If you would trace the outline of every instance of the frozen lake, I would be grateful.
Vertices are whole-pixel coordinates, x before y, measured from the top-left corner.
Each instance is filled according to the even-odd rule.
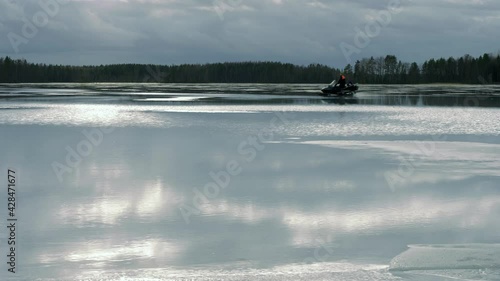
[[[8,233],[0,231],[0,280],[431,280],[500,280],[500,121],[500,86],[476,85],[361,86],[361,91],[352,98],[323,98],[316,95],[322,85],[122,84],[24,84],[0,86],[0,218],[4,231],[8,225],[7,170],[16,170],[16,274],[8,272]]]

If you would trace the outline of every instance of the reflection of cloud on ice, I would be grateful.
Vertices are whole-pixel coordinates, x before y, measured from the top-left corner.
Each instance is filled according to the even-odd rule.
[[[102,197],[98,197],[86,202],[80,203],[68,203],[61,206],[54,218],[64,224],[69,224],[78,227],[83,227],[94,224],[116,225],[122,219],[132,216],[147,217],[156,216],[161,217],[175,214],[177,210],[176,207],[184,198],[182,195],[178,194],[171,188],[165,187],[163,182],[159,180],[147,182],[142,188],[123,189],[120,194],[114,195],[107,194]],[[97,183],[96,186],[105,190],[106,183]]]
[[[245,223],[252,224],[257,223],[264,220],[274,218],[276,212],[271,209],[266,208],[249,202],[242,204],[232,203],[225,200],[219,200],[215,201],[212,201],[208,204],[201,205],[200,212],[201,210],[202,215],[210,217],[215,216],[223,216],[232,220],[238,220]]]
[[[399,181],[397,184],[398,187],[402,187],[414,185],[419,184],[436,184],[445,181],[458,181],[465,180],[474,176],[469,174],[448,174],[450,175],[445,174],[445,171],[418,171],[418,173],[415,173],[409,177],[405,177],[403,181]],[[382,179],[385,179],[386,172],[377,172],[376,176]],[[386,171],[394,175],[398,175],[398,168],[393,170]]]
[[[91,202],[72,204],[63,204],[60,208],[55,218],[65,224],[69,224],[76,227],[85,227],[94,224],[105,224],[112,225],[117,223],[120,218],[125,216],[131,204],[128,199],[122,198],[105,197],[103,198],[96,199]]]
[[[324,179],[320,183],[313,185],[308,185],[306,190],[316,192],[321,191],[325,192],[338,191],[351,191],[355,190],[358,186],[354,181],[348,180],[331,180]],[[303,190],[305,187],[297,183],[295,177],[283,177],[277,178],[273,184],[274,188],[282,192],[289,192],[295,190]]]
[[[339,233],[355,234],[360,232],[367,233],[375,233],[397,228],[410,228],[430,224],[434,224],[446,227],[452,224],[464,228],[469,228],[484,225],[491,218],[491,214],[500,204],[500,197],[490,197],[486,199],[473,199],[450,201],[446,201],[429,198],[420,198],[404,202],[388,203],[384,208],[369,206],[362,209],[358,208],[344,211],[333,211],[328,207],[324,211],[316,209],[310,212],[285,207],[281,208],[270,208],[250,203],[241,204],[231,203],[225,200],[216,201],[203,205],[201,209],[202,215],[210,217],[220,216],[228,220],[235,220],[249,224],[255,224],[263,221],[276,219],[280,221],[292,231],[291,243],[295,246],[316,245],[318,232],[327,231],[334,234]]]
[[[79,243],[76,249],[63,250],[62,254],[58,253],[53,255],[43,254],[38,257],[39,262],[44,264],[49,263],[60,263],[64,261],[78,263],[85,262],[92,266],[106,266],[108,262],[123,262],[128,260],[145,259],[149,259],[172,260],[182,251],[184,247],[180,241],[167,241],[159,239],[144,239],[146,240],[128,241],[121,243],[100,240],[90,241],[87,243]]]
[[[163,209],[167,209],[169,213],[175,209],[176,203],[180,198],[173,190],[172,188],[165,188],[160,180],[158,180],[154,183],[151,183],[145,188],[143,190],[139,200],[135,204],[135,213],[140,216],[150,216],[154,215]]]
[[[388,205],[384,208],[368,208],[349,211],[333,211],[329,210],[312,212],[302,212],[294,210],[288,210],[283,213],[283,223],[290,228],[301,243],[312,243],[320,230],[327,230],[333,233],[374,233],[396,228],[416,227],[428,224],[436,224],[446,228],[448,224],[458,225],[464,228],[470,228],[487,223],[493,211],[500,206],[500,197],[462,201],[440,201],[433,199],[416,199],[402,203]],[[305,239],[309,233],[310,240]]]
[[[101,242],[88,244],[80,249],[66,255],[65,259],[72,262],[91,261],[98,261],[122,260],[142,258],[160,258],[171,257],[180,252],[181,248],[180,244],[177,242],[174,243],[157,239],[150,239],[152,240],[134,241],[129,243],[116,245]]]

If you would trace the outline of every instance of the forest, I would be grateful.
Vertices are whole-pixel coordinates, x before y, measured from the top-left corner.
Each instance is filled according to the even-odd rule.
[[[140,82],[163,83],[318,83],[325,84],[336,78],[342,73],[346,74],[348,80],[359,83],[368,84],[408,84],[431,83],[467,83],[471,84],[500,83],[500,55],[484,54],[477,58],[467,55],[457,58],[444,58],[427,60],[423,64],[403,62],[393,55],[366,58],[356,61],[354,65],[349,64],[343,68],[336,68],[319,64],[312,64],[305,66],[276,62],[234,62],[203,64],[163,65],[139,64],[124,64],[88,66],[51,65],[30,63],[23,59],[13,59],[9,57],[0,58],[0,83],[10,83],[87,82]]]

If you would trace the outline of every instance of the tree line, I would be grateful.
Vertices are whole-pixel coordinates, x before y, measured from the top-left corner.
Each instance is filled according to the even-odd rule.
[[[7,57],[0,59],[0,83],[17,83],[72,82],[147,82],[170,83],[324,83],[341,74],[340,70],[323,65],[315,64],[304,66],[275,62],[248,62],[203,64],[159,65],[126,64],[91,66],[72,66],[37,64],[29,63],[25,60],[14,60]]]
[[[426,60],[421,66],[415,62],[411,63],[403,62],[393,55],[387,55],[386,57],[366,58],[356,61],[355,66],[347,65],[344,70],[347,76],[352,76],[357,82],[371,84],[407,84],[430,83],[467,83],[471,84],[486,83],[500,83],[500,55],[484,54],[477,58],[467,55],[457,58],[451,57],[447,59],[443,58]]]
[[[302,66],[277,62],[246,62],[199,64],[167,65],[123,64],[92,66],[76,66],[40,64],[30,63],[23,59],[0,58],[0,83],[35,83],[58,82],[147,82],[170,83],[319,83],[323,84],[335,79],[343,72],[350,81],[368,84],[405,84],[428,83],[500,83],[500,55],[485,54],[476,59],[468,55],[458,58],[451,58],[431,59],[420,65],[415,62],[411,63],[403,62],[393,55],[360,59],[353,65],[347,65],[343,70],[320,64],[311,64],[307,66]]]

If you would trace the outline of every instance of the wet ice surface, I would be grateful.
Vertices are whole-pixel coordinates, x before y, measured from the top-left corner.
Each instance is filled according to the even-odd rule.
[[[53,85],[0,85],[0,169],[15,168],[19,171],[18,206],[18,275],[7,274],[6,257],[1,253],[0,279],[42,280],[355,280],[500,280],[498,248],[500,241],[500,192],[499,188],[500,164],[500,87],[483,85],[364,86],[355,98],[325,99],[316,95],[320,85],[216,85],[57,84]],[[236,163],[240,173],[226,177],[229,163]],[[5,233],[1,232],[0,249],[6,249]],[[69,169],[55,172],[54,162]],[[0,206],[6,206],[6,195],[1,193]],[[6,208],[2,207],[1,216],[6,218]]]

